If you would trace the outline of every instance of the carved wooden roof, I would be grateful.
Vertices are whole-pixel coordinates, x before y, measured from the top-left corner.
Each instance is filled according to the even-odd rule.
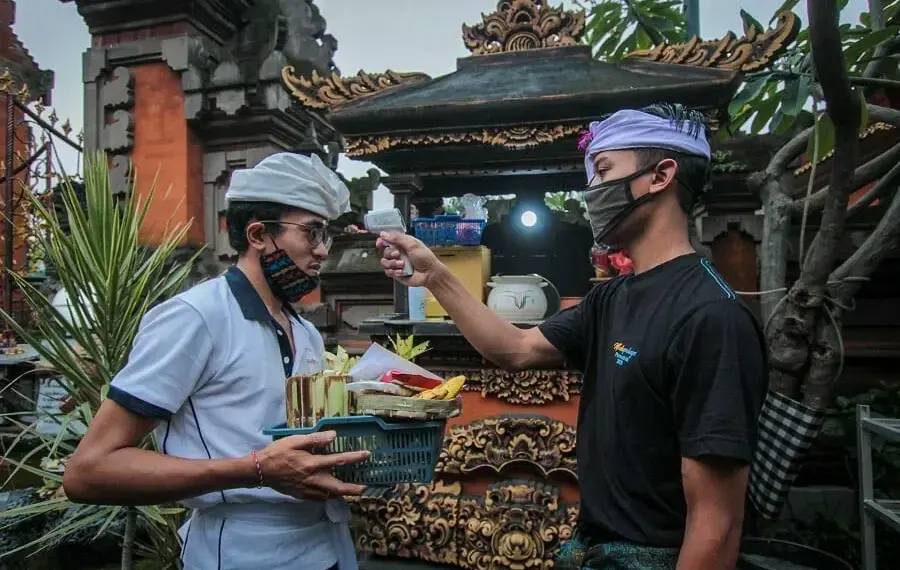
[[[564,11],[561,6],[553,9],[545,0],[502,0],[497,3],[496,11],[487,15],[482,14],[482,23],[471,26],[463,24],[462,29],[464,43],[473,55],[486,55],[505,52],[575,45],[585,30],[585,13],[581,11]]]
[[[765,32],[745,23],[744,37],[738,38],[730,31],[722,38],[717,40],[701,41],[696,35],[685,43],[673,44],[665,43],[646,50],[633,51],[626,58],[702,67],[711,67],[748,72],[757,71],[767,66],[794,41],[800,29],[800,23],[796,15],[791,12],[781,12],[775,27]]]
[[[428,75],[421,73],[399,73],[388,70],[383,73],[368,73],[362,70],[354,77],[342,77],[336,73],[324,76],[315,71],[310,79],[296,75],[294,66],[288,66],[283,69],[282,76],[286,87],[304,107],[319,110],[331,110],[351,101],[370,96],[395,87],[420,83],[431,79]]]
[[[304,108],[319,111],[345,137],[348,155],[367,158],[380,164],[414,163],[418,169],[448,163],[443,149],[473,148],[479,160],[506,162],[504,151],[565,145],[593,118],[624,108],[636,108],[663,100],[705,110],[714,119],[722,113],[742,80],[742,74],[769,65],[796,37],[800,23],[792,13],[783,13],[774,28],[764,32],[750,26],[741,39],[730,33],[720,40],[702,42],[695,38],[683,44],[665,45],[637,53],[617,64],[594,60],[588,45],[575,45],[584,29],[584,13],[563,11],[541,0],[501,0],[495,12],[483,16],[483,23],[463,27],[464,42],[474,55],[457,60],[456,71],[433,79],[422,73],[365,73],[345,78],[338,75],[301,77],[289,66],[283,73],[285,85]]]

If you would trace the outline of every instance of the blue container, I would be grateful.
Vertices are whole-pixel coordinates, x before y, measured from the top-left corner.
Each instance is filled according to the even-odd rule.
[[[333,430],[338,435],[327,448],[315,452],[320,453],[336,453],[363,450],[371,451],[371,458],[359,464],[335,467],[334,475],[344,482],[369,486],[391,486],[402,483],[428,483],[432,481],[435,468],[442,446],[447,421],[405,421],[389,422],[374,416],[355,416],[322,418],[314,428],[289,428],[284,424],[264,430],[263,434],[271,436],[276,440],[284,437]]]
[[[428,246],[454,245],[462,245],[475,246],[480,245],[486,221],[482,219],[464,219],[457,215],[441,215],[433,218],[416,218],[412,220],[413,230],[414,235]]]

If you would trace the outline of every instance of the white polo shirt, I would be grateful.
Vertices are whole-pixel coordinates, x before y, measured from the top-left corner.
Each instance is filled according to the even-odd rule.
[[[148,311],[137,334],[128,363],[113,380],[107,397],[136,414],[161,420],[154,433],[164,454],[193,459],[242,458],[272,442],[262,429],[285,422],[285,378],[290,375],[309,374],[323,370],[324,348],[322,338],[313,325],[288,308],[295,347],[293,354],[286,334],[267,308],[245,275],[235,266],[223,275],[200,284]],[[342,501],[300,501],[267,488],[247,488],[204,494],[181,503],[196,510],[183,535],[185,565],[200,570],[244,567],[242,563],[229,563],[236,555],[223,555],[223,542],[229,551],[243,547],[254,552],[253,564],[261,564],[258,538],[250,537],[246,528],[239,533],[229,533],[228,518],[241,518],[241,512],[288,513],[280,522],[296,520],[299,526],[341,524],[346,527],[347,511]],[[329,531],[305,533],[303,560],[284,567],[323,570],[332,566],[338,557]],[[217,549],[216,560],[191,562],[192,541],[201,538],[190,535],[198,517],[208,513],[215,516],[217,523],[197,525],[213,536],[202,537],[208,548]],[[267,520],[265,526],[278,526],[279,521]],[[266,568],[283,568],[274,560]],[[240,544],[253,539],[254,544]]]

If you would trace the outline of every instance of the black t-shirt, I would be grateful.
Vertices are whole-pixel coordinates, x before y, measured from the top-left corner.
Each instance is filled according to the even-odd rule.
[[[690,253],[636,275],[616,278],[594,288],[579,304],[542,323],[540,330],[584,375],[577,429],[577,452],[581,505],[580,525],[590,539],[600,541],[623,540],[659,547],[679,547],[685,531],[686,507],[681,475],[681,458],[726,457],[749,463],[756,443],[757,419],[768,385],[765,346],[759,323],[706,258]]]

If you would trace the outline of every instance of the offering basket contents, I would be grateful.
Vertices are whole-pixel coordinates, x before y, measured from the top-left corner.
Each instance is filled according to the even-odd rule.
[[[321,453],[335,453],[356,450],[371,451],[370,459],[360,464],[336,468],[336,476],[347,482],[373,486],[413,482],[430,483],[441,448],[447,419],[460,414],[462,401],[459,395],[466,383],[464,375],[445,380],[408,360],[428,349],[427,343],[415,344],[412,336],[405,339],[398,337],[392,340],[395,353],[374,342],[361,358],[351,358],[340,346],[334,354],[326,353],[326,370],[318,374],[288,378],[286,386],[287,415],[285,424],[264,431],[275,439],[292,435],[334,430],[338,437]]]

